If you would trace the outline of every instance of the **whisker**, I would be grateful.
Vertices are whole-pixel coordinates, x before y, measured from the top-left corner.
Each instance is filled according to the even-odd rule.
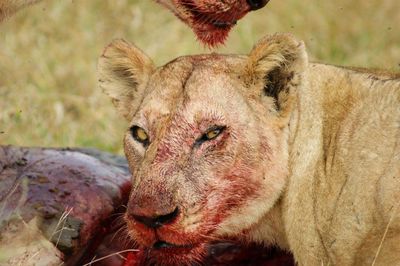
[[[129,252],[139,252],[139,250],[137,249],[127,249],[117,252],[115,252],[111,254],[101,257],[97,259],[92,260],[88,263],[83,265],[84,266],[88,266],[92,264],[93,263],[98,262],[105,259],[113,256],[118,255]]]

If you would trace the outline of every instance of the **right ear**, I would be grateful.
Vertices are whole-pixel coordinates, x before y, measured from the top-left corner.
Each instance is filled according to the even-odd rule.
[[[244,73],[245,81],[249,84],[262,84],[262,95],[270,98],[274,100],[276,110],[281,118],[284,125],[290,116],[297,93],[304,82],[304,77],[308,64],[308,59],[304,43],[297,40],[292,34],[273,34],[265,37],[258,42],[253,48],[249,55],[248,61],[245,66]]]
[[[144,96],[145,89],[150,76],[154,71],[155,67],[151,59],[135,46],[121,39],[117,39],[107,46],[98,61],[98,78],[99,86],[107,95],[111,97],[113,103],[121,114],[127,119],[130,120],[138,108]]]

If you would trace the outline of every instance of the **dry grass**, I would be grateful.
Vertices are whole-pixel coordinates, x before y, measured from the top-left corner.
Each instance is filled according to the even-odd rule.
[[[29,146],[91,146],[115,152],[121,152],[121,136],[126,124],[115,112],[107,97],[102,94],[96,86],[96,60],[105,45],[116,37],[123,37],[139,45],[160,65],[180,55],[209,52],[195,41],[192,32],[168,12],[149,0],[88,0],[82,1],[60,0],[49,0],[22,11],[15,17],[0,25],[0,133],[0,144],[11,144]],[[400,55],[400,35],[397,28],[400,23],[400,0],[390,0],[351,1],[289,0],[283,1],[273,0],[266,9],[255,12],[239,22],[228,43],[219,51],[233,53],[246,53],[257,39],[266,34],[280,31],[291,32],[305,41],[314,60],[338,64],[386,68],[399,71]]]

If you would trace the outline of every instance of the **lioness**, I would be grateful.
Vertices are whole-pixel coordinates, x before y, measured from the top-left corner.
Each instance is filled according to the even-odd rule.
[[[267,0],[186,0],[154,0],[166,7],[175,14],[178,18],[191,27],[200,41],[210,46],[214,46],[223,43],[226,39],[230,31],[237,21],[247,14],[250,11],[259,9],[265,6],[270,1]],[[42,1],[40,0],[0,0],[0,22],[24,7]]]
[[[309,62],[304,44],[288,34],[278,34],[266,37],[257,43],[248,56],[210,54],[180,57],[159,68],[138,48],[122,40],[116,40],[106,48],[98,63],[100,86],[112,99],[117,109],[131,124],[124,137],[124,147],[133,177],[133,186],[125,218],[130,236],[142,247],[148,249],[149,257],[162,265],[185,265],[194,261],[200,262],[207,243],[216,239],[233,238],[246,242],[254,241],[277,246],[292,252],[299,265],[400,265],[400,75],[347,68]]]

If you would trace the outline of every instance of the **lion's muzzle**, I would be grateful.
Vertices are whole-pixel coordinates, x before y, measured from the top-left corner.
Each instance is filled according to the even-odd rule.
[[[270,1],[268,0],[247,0],[247,2],[249,5],[251,10],[257,10],[262,8]]]
[[[166,214],[158,215],[160,214],[155,213],[152,215],[146,215],[148,216],[141,215],[135,212],[136,209],[132,208],[129,211],[128,216],[132,219],[138,222],[143,224],[148,227],[154,229],[156,229],[167,224],[169,224],[173,222],[177,217],[179,213],[179,211],[178,207],[176,207],[173,212],[166,212]]]

